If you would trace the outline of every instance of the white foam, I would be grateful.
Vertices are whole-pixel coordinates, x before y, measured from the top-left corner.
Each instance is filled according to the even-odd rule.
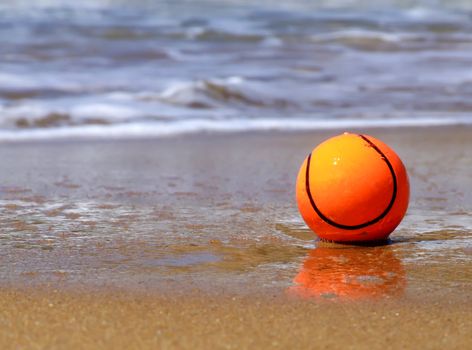
[[[279,38],[275,36],[268,36],[268,37],[263,40],[262,39],[261,45],[267,47],[281,47],[283,43],[283,41]]]
[[[316,42],[321,42],[344,39],[359,39],[380,40],[386,42],[399,42],[406,39],[411,39],[415,37],[411,34],[403,33],[390,33],[379,31],[368,30],[360,29],[347,29],[337,31],[312,35],[312,40]]]
[[[4,89],[28,89],[37,87],[37,83],[31,79],[25,77],[18,74],[7,73],[5,72],[0,72],[0,86]]]
[[[231,119],[223,120],[191,119],[167,122],[128,123],[109,125],[90,125],[71,127],[22,130],[0,130],[0,142],[15,142],[39,140],[72,139],[115,139],[138,138],[152,138],[167,137],[186,134],[207,133],[228,133],[254,131],[293,131],[367,129],[372,128],[413,127],[448,126],[459,125],[472,126],[472,118],[438,118],[400,119],[382,119],[370,120],[354,119],[332,120],[294,119]]]
[[[223,84],[226,83],[234,85],[242,84],[245,80],[243,77],[239,76],[231,76],[224,80],[220,80]]]
[[[406,10],[403,12],[405,17],[413,21],[418,22],[424,21],[429,22],[435,21],[442,22],[451,22],[451,23],[463,20],[467,21],[468,14],[458,11],[446,11],[442,8],[426,7],[417,6]],[[470,8],[470,2],[469,5],[469,10]]]
[[[161,97],[163,98],[172,100],[172,99],[183,94],[187,94],[198,88],[203,88],[203,84],[200,80],[196,82],[176,82],[172,84],[163,91],[161,93]]]
[[[75,106],[70,109],[70,113],[75,116],[79,118],[93,118],[98,116],[109,120],[128,119],[133,118],[139,116],[140,111],[134,108],[123,105],[112,105],[108,103],[88,103],[90,104],[79,105]]]

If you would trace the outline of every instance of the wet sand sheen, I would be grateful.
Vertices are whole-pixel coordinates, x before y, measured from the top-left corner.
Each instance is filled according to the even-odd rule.
[[[157,140],[2,144],[0,157],[7,166],[0,173],[0,295],[1,313],[0,347],[30,347],[31,343],[46,347],[92,347],[97,344],[113,348],[150,348],[161,347],[208,348],[210,344],[219,347],[348,347],[420,346],[424,348],[467,348],[472,343],[467,331],[471,326],[472,236],[470,179],[472,132],[470,128],[434,128],[367,131],[391,145],[403,159],[411,177],[412,195],[409,213],[388,244],[370,248],[319,243],[301,221],[294,200],[294,184],[299,165],[312,147],[331,133],[274,133],[197,136]]]

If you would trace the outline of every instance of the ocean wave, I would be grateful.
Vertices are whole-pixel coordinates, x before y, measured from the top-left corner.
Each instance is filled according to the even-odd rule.
[[[233,105],[255,107],[281,107],[290,103],[289,102],[277,97],[264,94],[256,89],[252,88],[250,84],[245,84],[244,78],[238,76],[234,76],[226,79],[211,79],[188,82],[176,83],[170,86],[166,89],[158,96],[144,96],[143,99],[156,99],[162,102],[193,108],[211,109],[221,106]]]
[[[185,37],[192,40],[211,41],[250,42],[262,42],[266,38],[268,34],[267,33],[245,32],[233,32],[220,28],[213,28],[195,27],[187,28],[184,33]]]
[[[359,29],[345,29],[347,30],[342,30],[331,32],[316,34],[311,37],[313,41],[318,42],[324,42],[341,40],[356,39],[360,39],[380,41],[387,42],[399,42],[408,38],[415,37],[411,34],[391,33],[378,31]]]
[[[167,122],[130,123],[106,125],[85,125],[70,127],[61,127],[34,129],[0,130],[0,142],[15,142],[68,139],[132,139],[170,137],[188,134],[253,132],[262,131],[302,131],[386,128],[417,127],[448,126],[472,126],[472,118],[430,118],[408,119],[404,118],[388,119],[339,119],[335,120],[291,119],[236,119],[218,120],[198,119]]]
[[[413,32],[390,32],[362,29],[348,29],[311,35],[310,40],[315,43],[324,44],[339,44],[359,49],[370,50],[402,50],[411,47],[417,49],[424,47],[429,43],[430,46],[432,41],[436,41],[442,38],[432,37],[431,33]]]

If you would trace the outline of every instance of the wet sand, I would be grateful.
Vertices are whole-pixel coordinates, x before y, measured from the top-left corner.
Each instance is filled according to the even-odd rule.
[[[323,348],[467,348],[471,346],[472,220],[471,166],[472,128],[454,128],[368,130],[391,145],[403,159],[409,172],[412,192],[408,215],[392,236],[389,244],[372,248],[318,243],[299,217],[294,199],[294,184],[299,165],[314,145],[335,133],[266,133],[192,136],[157,140],[23,143],[1,144],[0,153],[3,166],[0,175],[0,305],[0,347],[5,348],[248,348],[294,347]]]

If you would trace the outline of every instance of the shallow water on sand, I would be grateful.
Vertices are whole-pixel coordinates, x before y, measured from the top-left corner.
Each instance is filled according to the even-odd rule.
[[[209,293],[251,294],[266,293],[298,298],[316,298],[325,300],[358,300],[386,298],[441,299],[469,301],[472,265],[472,215],[470,187],[471,157],[464,151],[471,148],[472,130],[466,129],[414,129],[385,132],[373,130],[373,134],[389,143],[401,156],[409,171],[412,193],[408,215],[392,236],[388,244],[374,247],[337,245],[318,242],[300,219],[294,199],[294,184],[298,167],[311,148],[329,134],[258,134],[203,137],[170,140],[117,142],[18,144],[1,147],[0,156],[8,166],[1,172],[0,203],[0,277],[3,285],[25,286],[51,284],[55,286],[93,288],[105,285],[128,289],[167,292],[199,290]]]

